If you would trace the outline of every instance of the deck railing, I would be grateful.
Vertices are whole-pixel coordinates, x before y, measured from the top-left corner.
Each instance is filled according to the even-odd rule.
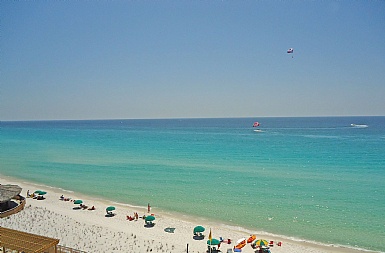
[[[87,253],[87,252],[71,248],[59,245],[57,245],[57,253]]]
[[[0,218],[4,218],[8,216],[16,213],[24,209],[24,207],[26,203],[26,200],[23,196],[20,200],[20,204],[11,209],[7,210],[3,212],[0,212]]]

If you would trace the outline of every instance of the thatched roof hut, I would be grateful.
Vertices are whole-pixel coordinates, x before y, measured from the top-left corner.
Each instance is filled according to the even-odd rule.
[[[21,193],[22,189],[20,186],[16,185],[0,185],[0,204],[8,201]]]

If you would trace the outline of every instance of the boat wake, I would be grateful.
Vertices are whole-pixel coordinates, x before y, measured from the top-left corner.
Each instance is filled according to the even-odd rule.
[[[366,128],[369,126],[365,124],[351,124],[351,127],[360,128]]]

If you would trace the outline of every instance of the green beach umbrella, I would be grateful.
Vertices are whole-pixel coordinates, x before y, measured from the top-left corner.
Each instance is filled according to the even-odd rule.
[[[268,246],[268,241],[267,241],[263,239],[259,239],[255,241],[254,240],[254,244],[257,246]]]
[[[155,217],[150,215],[148,217],[147,215],[145,219],[146,223],[148,221],[154,221],[155,219]]]
[[[44,195],[48,193],[44,191],[39,191],[38,195]]]
[[[194,235],[196,233],[201,233],[205,231],[205,228],[202,226],[196,226],[193,231]]]
[[[106,211],[109,212],[115,210],[115,207],[114,206],[110,206],[106,208]]]
[[[39,194],[39,193],[43,191],[37,190],[33,193]]]
[[[210,245],[219,245],[220,243],[221,242],[217,239],[213,239],[215,238],[212,239],[207,241],[207,244]]]
[[[82,204],[84,202],[81,200],[76,200],[75,199],[74,204]]]

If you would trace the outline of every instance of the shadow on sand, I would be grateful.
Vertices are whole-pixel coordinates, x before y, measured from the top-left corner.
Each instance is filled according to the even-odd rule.
[[[147,222],[144,226],[144,227],[149,228],[151,228],[155,226],[155,223],[149,222]]]
[[[203,235],[194,235],[193,238],[195,240],[203,240],[205,236]]]

